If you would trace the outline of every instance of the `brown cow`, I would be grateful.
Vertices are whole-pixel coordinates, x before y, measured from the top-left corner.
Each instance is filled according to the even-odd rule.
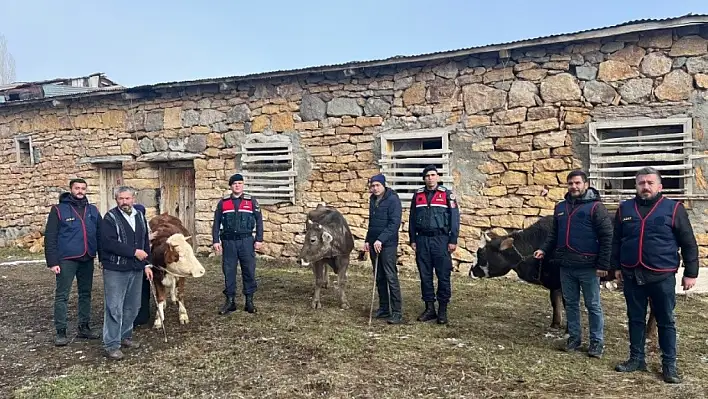
[[[168,290],[172,303],[177,302],[179,306],[179,318],[180,324],[186,324],[190,321],[184,303],[184,290],[187,277],[200,277],[205,274],[205,270],[194,254],[192,247],[187,241],[191,236],[179,218],[164,213],[153,218],[149,221],[151,244],[151,253],[154,277],[153,278],[157,300],[157,315],[154,322],[154,328],[161,328],[164,317],[164,308]]]
[[[327,288],[328,278],[326,265],[329,264],[338,277],[338,283],[340,306],[343,310],[349,308],[349,304],[346,298],[345,292],[350,253],[354,248],[354,240],[348,224],[340,212],[334,208],[320,204],[316,209],[309,212],[307,218],[305,240],[300,255],[302,265],[307,266],[312,263],[315,280],[314,294],[312,306],[315,310],[321,308],[320,293],[321,288]]]

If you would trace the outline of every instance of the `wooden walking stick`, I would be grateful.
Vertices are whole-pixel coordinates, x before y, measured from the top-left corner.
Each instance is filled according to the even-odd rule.
[[[156,294],[156,291],[153,282],[150,278],[149,283],[150,281],[151,291],[156,304],[157,310],[157,317],[159,317],[164,335],[164,342],[167,343],[168,341],[166,330],[164,324],[164,319],[162,314],[160,311]]]

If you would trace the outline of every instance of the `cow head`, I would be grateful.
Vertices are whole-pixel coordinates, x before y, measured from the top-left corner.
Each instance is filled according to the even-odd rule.
[[[469,277],[475,278],[484,278],[499,277],[507,274],[516,265],[516,261],[513,256],[510,256],[509,250],[513,251],[514,236],[506,236],[500,237],[484,233],[481,239],[477,252],[477,258],[476,262],[469,272]]]
[[[194,254],[192,247],[187,241],[191,236],[185,237],[182,233],[173,234],[166,240],[165,263],[168,271],[183,276],[190,275],[194,277],[202,277],[205,273],[205,269],[197,259]]]
[[[308,218],[305,239],[299,256],[303,266],[308,266],[311,262],[315,262],[328,256],[332,249],[332,243],[334,239],[333,232],[328,229],[324,226],[318,223],[314,222]]]

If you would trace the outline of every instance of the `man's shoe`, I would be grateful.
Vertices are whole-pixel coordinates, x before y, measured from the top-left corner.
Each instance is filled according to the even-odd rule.
[[[581,345],[581,341],[577,339],[568,338],[568,339],[565,345],[562,349],[566,352],[573,352],[579,350],[579,349]]]
[[[426,307],[425,309],[417,319],[418,321],[423,322],[424,322],[437,319],[437,315],[435,309],[434,302],[426,302]]]
[[[140,347],[140,343],[132,340],[133,339],[123,339],[121,342],[121,346],[127,348],[132,349],[136,349]]]
[[[387,323],[390,324],[402,324],[403,322],[402,314],[399,312],[393,312],[389,318],[387,319]]]
[[[80,338],[92,340],[98,339],[102,336],[100,334],[93,332],[90,328],[89,324],[83,324],[79,326],[78,331],[77,337]]]
[[[249,313],[257,313],[257,310],[253,302],[253,296],[251,295],[246,295],[245,305],[244,307],[244,311],[246,311]]]
[[[447,324],[448,321],[447,316],[447,303],[440,303],[439,306],[437,317],[437,323],[442,325],[443,324]]]
[[[376,312],[375,314],[375,318],[378,319],[386,319],[390,317],[391,315],[391,313],[389,309],[380,307]]]
[[[678,373],[675,365],[662,365],[662,374],[664,382],[672,384],[677,384],[681,383],[681,379],[678,375]]]
[[[237,308],[234,297],[232,296],[227,296],[225,302],[222,306],[219,312],[220,315],[223,315],[228,314],[236,310],[237,310]]]
[[[615,371],[620,372],[628,372],[643,371],[647,371],[647,367],[645,361],[637,359],[631,358],[626,361],[619,364],[615,367]]]
[[[55,346],[66,346],[70,341],[67,337],[66,333],[66,329],[59,329],[61,330],[57,330],[55,337]]]
[[[604,346],[602,343],[598,342],[591,342],[588,349],[588,356],[596,358],[601,358],[604,351]]]
[[[116,350],[106,351],[105,350],[104,355],[108,358],[112,360],[122,360],[124,356],[120,349],[114,349]]]

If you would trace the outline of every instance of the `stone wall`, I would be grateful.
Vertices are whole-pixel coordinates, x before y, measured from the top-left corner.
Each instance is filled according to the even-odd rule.
[[[708,30],[705,26],[514,50],[504,59],[494,52],[426,63],[393,65],[354,71],[354,75],[336,72],[274,79],[230,82],[161,89],[143,98],[125,99],[119,95],[71,100],[54,107],[50,104],[0,107],[0,186],[5,191],[0,198],[0,244],[6,244],[21,234],[42,229],[49,206],[54,203],[70,177],[79,176],[89,179],[90,198],[97,201],[98,173],[94,165],[77,163],[81,158],[123,154],[135,157],[122,163],[126,182],[147,193],[159,188],[158,163],[141,162],[139,156],[161,151],[200,154],[194,161],[196,177],[196,235],[200,253],[209,251],[212,213],[218,199],[227,192],[227,177],[237,169],[239,145],[248,138],[286,135],[296,146],[296,204],[264,206],[266,256],[295,257],[302,237],[306,212],[322,201],[339,208],[347,217],[360,245],[365,233],[368,213],[366,179],[377,172],[381,148],[377,137],[382,133],[443,129],[449,132],[454,184],[462,214],[460,247],[454,255],[455,263],[472,261],[482,231],[507,232],[530,225],[541,215],[551,214],[554,203],[563,197],[565,177],[571,168],[588,168],[588,122],[626,118],[692,116],[698,154],[707,149],[703,127],[708,124]],[[703,265],[708,251],[705,202],[691,201],[691,215],[700,244]],[[32,167],[16,165],[14,136],[31,135],[37,161]],[[705,191],[704,162],[696,159],[697,192]],[[401,264],[414,269],[410,247],[401,244]],[[401,243],[407,242],[407,202]]]

